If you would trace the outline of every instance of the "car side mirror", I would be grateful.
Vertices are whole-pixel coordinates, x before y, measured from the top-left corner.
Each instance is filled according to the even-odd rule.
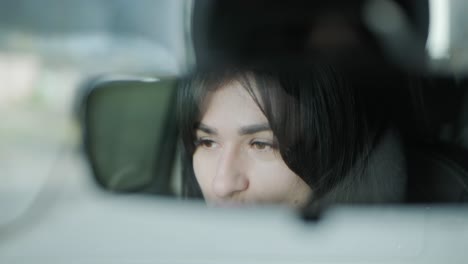
[[[86,155],[97,182],[101,186],[108,190],[119,192],[141,192],[165,195],[171,194],[171,174],[175,158],[177,135],[175,116],[175,97],[178,80],[169,78],[164,79],[149,78],[145,79],[99,79],[89,83],[83,87],[84,94],[79,113],[83,131],[83,142]]]

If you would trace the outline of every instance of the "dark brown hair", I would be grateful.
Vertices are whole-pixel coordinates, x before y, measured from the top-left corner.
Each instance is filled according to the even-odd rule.
[[[195,127],[202,117],[202,107],[207,94],[220,88],[229,81],[238,80],[250,94],[266,117],[277,140],[280,154],[289,168],[298,175],[312,188],[315,198],[319,199],[345,178],[350,170],[358,165],[365,169],[366,160],[382,127],[386,126],[386,116],[375,112],[384,109],[381,105],[373,101],[369,103],[366,93],[366,87],[353,85],[332,66],[312,66],[303,71],[283,71],[248,69],[198,71],[193,74],[178,91],[178,120],[182,143],[184,193],[186,197],[201,197],[201,192],[193,171],[192,157],[196,149],[195,142]]]

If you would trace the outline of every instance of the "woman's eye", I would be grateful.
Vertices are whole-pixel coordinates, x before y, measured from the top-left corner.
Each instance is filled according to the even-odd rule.
[[[217,143],[215,141],[206,139],[199,139],[201,140],[197,140],[196,146],[200,146],[207,149],[211,149],[216,147],[217,145]]]
[[[256,141],[258,142],[252,142],[251,145],[254,149],[261,151],[268,151],[272,149],[272,144],[265,142],[260,142]]]

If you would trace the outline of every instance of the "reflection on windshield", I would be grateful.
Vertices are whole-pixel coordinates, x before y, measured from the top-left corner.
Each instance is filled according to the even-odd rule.
[[[298,206],[305,205],[310,199],[318,203],[351,202],[398,202],[403,200],[406,177],[400,139],[396,127],[390,124],[390,109],[382,107],[377,96],[367,100],[366,87],[361,84],[358,89],[332,66],[318,65],[313,68],[290,72],[258,70],[201,72],[194,75],[190,83],[180,89],[178,106],[180,129],[184,146],[184,154],[187,161],[184,177],[185,195],[189,197],[204,197],[209,204],[231,205],[265,203],[277,203]],[[388,89],[397,84],[390,81]]]

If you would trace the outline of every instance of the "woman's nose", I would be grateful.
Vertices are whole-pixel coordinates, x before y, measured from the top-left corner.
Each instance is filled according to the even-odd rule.
[[[240,153],[233,148],[225,148],[222,153],[218,160],[217,168],[215,177],[213,180],[213,188],[214,192],[218,197],[223,198],[227,198],[237,193],[247,190],[249,183],[248,178],[246,174],[246,164],[244,164],[244,157],[242,157]]]

